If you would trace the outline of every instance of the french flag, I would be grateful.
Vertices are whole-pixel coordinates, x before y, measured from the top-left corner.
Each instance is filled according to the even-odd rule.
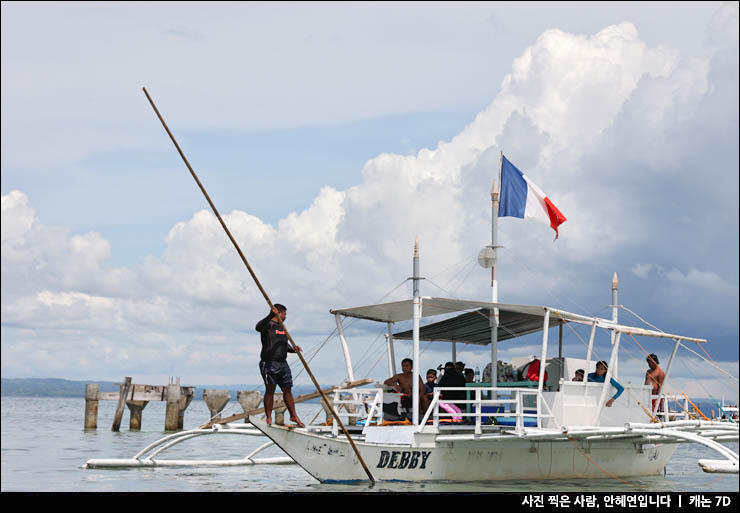
[[[535,219],[549,224],[556,233],[556,240],[558,236],[558,226],[566,221],[565,217],[538,186],[533,182],[502,155],[501,174],[501,182],[499,212],[499,217],[511,217]]]

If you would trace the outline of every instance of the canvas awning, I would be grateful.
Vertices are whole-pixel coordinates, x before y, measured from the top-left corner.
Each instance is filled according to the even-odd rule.
[[[564,322],[574,322],[582,324],[595,325],[600,328],[611,329],[633,335],[699,342],[706,342],[706,340],[680,336],[662,332],[620,325],[606,319],[585,316],[542,306],[518,305],[428,297],[422,297],[422,318],[459,312],[465,313],[420,328],[420,340],[431,341],[459,342],[483,345],[490,343],[491,328],[489,318],[491,309],[495,308],[499,310],[500,325],[498,331],[498,340],[502,341],[543,330],[545,312],[550,311],[549,328]],[[413,299],[407,300],[352,308],[331,310],[331,314],[339,314],[344,316],[383,322],[392,322],[407,321],[413,319]],[[403,340],[412,339],[412,330],[395,333],[394,338]]]
[[[490,309],[483,308],[473,312],[469,312],[443,321],[420,327],[420,340],[432,341],[459,342],[473,344],[486,345],[491,343]],[[536,332],[543,330],[543,316],[505,310],[500,310],[499,319],[498,342]],[[393,334],[394,339],[413,340],[413,330],[408,330]],[[558,325],[561,321],[550,316],[549,323],[550,327]]]

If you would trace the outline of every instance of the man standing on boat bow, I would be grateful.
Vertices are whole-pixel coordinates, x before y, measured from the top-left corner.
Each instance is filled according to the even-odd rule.
[[[267,424],[271,426],[275,388],[279,386],[283,394],[283,399],[290,415],[290,420],[300,427],[304,427],[296,412],[292,391],[292,375],[287,360],[287,352],[295,352],[289,340],[281,322],[285,320],[287,313],[286,307],[280,304],[275,304],[268,315],[256,324],[255,330],[261,333],[262,352],[261,350],[259,368],[265,385],[264,406]],[[297,351],[302,351],[300,347],[296,345]]]

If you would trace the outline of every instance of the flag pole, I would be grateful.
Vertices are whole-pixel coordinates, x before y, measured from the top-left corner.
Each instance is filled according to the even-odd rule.
[[[500,200],[502,163],[503,159],[503,153],[501,150],[500,155],[500,164],[498,174],[498,178],[494,180],[491,193],[492,207],[492,241],[493,263],[491,267],[491,295],[493,304],[498,302],[498,289],[497,282],[495,278],[495,269],[497,258],[498,236],[498,212]],[[497,347],[498,341],[499,312],[497,308],[493,308],[492,316],[490,317],[491,337],[491,386],[493,390],[497,387],[498,369]],[[497,396],[494,390],[492,395],[492,399],[496,400]]]
[[[170,131],[145,87],[144,86],[143,91],[187,167],[206,199],[221,225],[237,251],[239,255],[270,308],[272,310],[274,306],[233,236],[230,232],[204,187],[198,178],[173,135]],[[282,328],[285,332],[290,343],[303,365],[324,402],[331,412],[350,444],[369,479],[374,485],[375,481],[352,438],[315,378],[301,352],[297,350],[297,345],[288,331],[279,315],[278,314],[277,318]]]

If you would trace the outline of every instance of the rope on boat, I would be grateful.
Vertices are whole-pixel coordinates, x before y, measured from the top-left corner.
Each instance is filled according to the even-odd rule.
[[[687,399],[692,406],[701,416],[703,418],[708,421],[710,420],[710,419],[706,417],[696,405],[687,397],[685,393],[682,392],[683,396]]]
[[[549,295],[550,295],[556,303],[561,303],[569,302],[577,306],[581,311],[588,312],[588,315],[592,317],[597,317],[597,314],[593,313],[587,308],[580,304],[571,297],[566,294],[563,299],[557,296],[547,287],[541,287]],[[516,251],[511,248],[503,246],[498,247],[509,253],[513,261],[520,265],[533,276],[538,276],[542,273],[536,273],[524,263],[524,259],[520,259]],[[610,307],[603,307],[598,313],[609,308]]]
[[[577,445],[574,439],[566,436],[566,438],[581,455],[590,463],[596,467],[607,476],[627,485],[635,486],[642,489],[647,489],[648,487],[640,484],[627,481],[609,472],[594,461],[589,457],[587,453],[583,452]]]
[[[684,343],[679,342],[679,346],[684,348],[691,352],[701,359],[713,366],[717,370],[724,374],[736,382],[739,382],[738,378],[730,374],[716,364],[707,351],[698,343],[697,344],[707,356],[711,361],[711,363],[703,357],[683,344]],[[640,316],[628,308],[622,305],[618,305],[618,307],[627,311],[649,326],[658,331],[662,333],[666,333],[664,331],[658,328],[644,319]]]

